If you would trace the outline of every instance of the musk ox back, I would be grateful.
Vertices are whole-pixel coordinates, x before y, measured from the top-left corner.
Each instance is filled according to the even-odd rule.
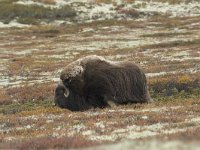
[[[138,103],[142,103],[151,101],[148,90],[146,78],[144,72],[136,65],[132,62],[126,61],[115,62],[106,60],[102,57],[98,56],[88,56],[73,62],[66,66],[61,73],[60,77],[60,81],[57,86],[55,92],[55,96],[54,100],[56,105],[63,108],[66,108],[73,111],[80,111],[88,109],[97,107],[102,108],[109,106],[109,100],[117,104]]]

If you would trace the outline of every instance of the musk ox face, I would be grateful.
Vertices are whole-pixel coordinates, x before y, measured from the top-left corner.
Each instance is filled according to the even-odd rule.
[[[72,91],[77,94],[79,95],[83,95],[82,90],[84,87],[83,70],[83,68],[78,66],[72,67],[76,70],[71,69],[73,68],[68,68],[69,66],[68,67],[64,69],[61,73],[60,80],[61,78],[60,82],[61,84],[59,85],[63,85],[66,89],[67,87],[68,91]]]
[[[66,66],[61,73],[60,77],[60,81],[57,86],[55,90],[55,96],[54,98],[55,104],[62,108],[66,108],[73,111],[80,111],[88,109],[97,107],[102,108],[109,106],[110,101],[117,104],[138,103],[142,103],[151,101],[148,90],[147,85],[146,78],[143,71],[137,66],[132,62],[113,62],[106,60],[102,57],[96,56],[88,56],[73,62]]]

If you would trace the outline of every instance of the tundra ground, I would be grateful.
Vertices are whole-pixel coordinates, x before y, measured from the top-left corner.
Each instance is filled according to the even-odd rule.
[[[196,148],[200,145],[198,143],[200,132],[200,16],[171,16],[156,14],[147,19],[136,20],[132,19],[124,19],[120,20],[112,19],[61,25],[48,24],[42,25],[33,25],[22,27],[6,27],[0,28],[0,137],[0,148],[18,148],[22,149],[31,148],[78,148],[89,147],[99,145],[99,149],[104,148],[100,146],[105,144],[109,144],[109,147],[131,145],[132,141],[135,147],[140,146],[148,147],[156,144],[165,145],[166,143],[183,146],[186,149],[191,147]],[[102,109],[94,109],[83,112],[71,112],[65,109],[61,109],[53,105],[53,100],[54,90],[58,80],[60,71],[70,62],[86,55],[100,55],[111,60],[124,60],[133,61],[141,67],[145,72],[148,80],[149,89],[154,102],[150,104],[132,104]]]

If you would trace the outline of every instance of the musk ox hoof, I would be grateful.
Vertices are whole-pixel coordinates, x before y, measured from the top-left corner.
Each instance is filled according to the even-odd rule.
[[[63,108],[66,108],[73,111],[81,111],[86,110],[92,108],[102,108],[110,106],[110,100],[113,104],[120,105],[118,104],[137,103],[152,102],[151,98],[148,91],[147,82],[144,72],[136,65],[132,62],[128,61],[122,61],[116,62],[107,60],[99,56],[93,55],[91,56],[84,57],[81,59],[79,59],[69,64],[65,67],[61,73],[60,77],[60,81],[57,86],[55,90],[55,95],[54,100],[56,105]]]

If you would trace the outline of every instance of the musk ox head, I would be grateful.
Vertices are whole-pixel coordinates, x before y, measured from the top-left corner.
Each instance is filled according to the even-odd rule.
[[[91,56],[88,56],[73,62],[69,64],[65,67],[61,73],[60,77],[60,81],[57,86],[55,90],[55,95],[54,100],[56,105],[60,107],[75,111],[85,110],[91,108],[97,108],[95,107],[103,108],[109,106],[109,100],[117,104],[138,103],[148,102],[151,101],[148,90],[147,85],[146,78],[143,71],[137,66],[132,62],[123,61],[119,62],[115,62],[106,60],[102,57],[94,55]]]

